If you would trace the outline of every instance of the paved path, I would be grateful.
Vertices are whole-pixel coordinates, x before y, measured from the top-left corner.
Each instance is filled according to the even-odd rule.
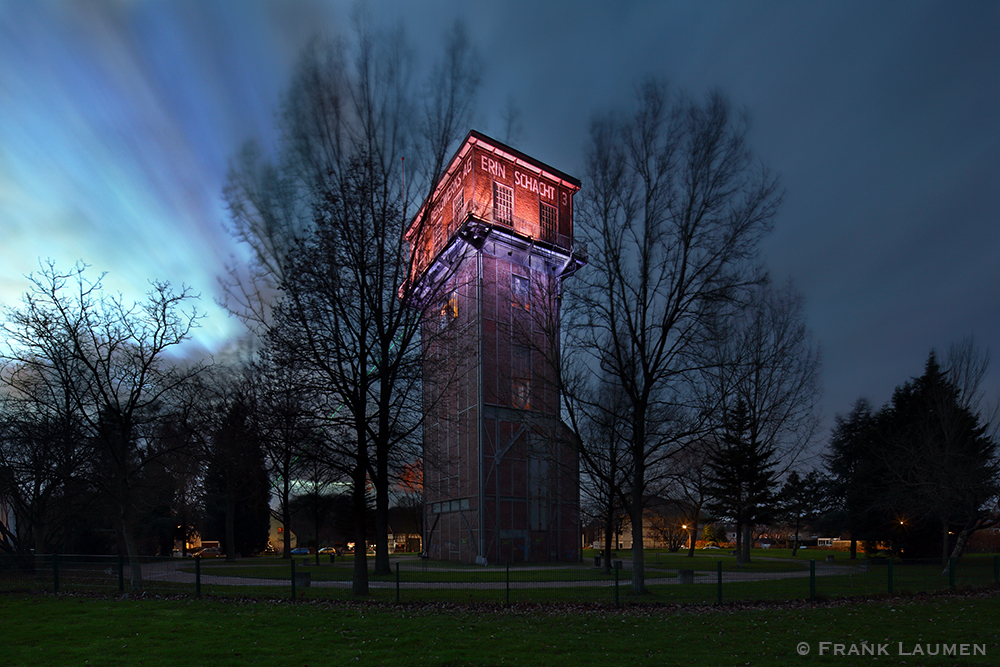
[[[190,560],[149,564],[143,568],[143,580],[177,583],[196,584],[196,575],[192,572],[185,572],[180,568],[191,565]],[[202,565],[201,585],[289,587],[289,580],[253,577],[212,575],[208,571],[212,568]],[[809,569],[783,572],[748,572],[723,570],[722,583],[750,583],[759,581],[806,578],[810,576]],[[510,581],[510,589],[553,588],[605,588],[614,586],[614,580],[528,581]],[[506,589],[507,583],[504,579],[492,582],[428,582],[400,581],[400,589]],[[859,574],[865,572],[861,565],[840,565],[816,562],[816,576]],[[644,581],[648,585],[682,585],[679,576],[665,577],[655,575],[663,571],[653,569]],[[439,566],[418,567],[402,569],[402,575],[409,573],[442,572],[454,573],[463,571]],[[309,586],[323,588],[349,588],[353,583],[349,580],[331,581],[312,580]],[[717,573],[710,570],[696,570],[693,583],[712,584],[717,583]],[[579,567],[572,565],[519,567],[516,571],[564,570]],[[369,588],[396,588],[396,581],[369,580]],[[620,582],[627,585],[631,578],[631,569],[623,569],[620,573]],[[308,573],[324,565],[297,566],[298,573]],[[502,569],[492,569],[499,578],[506,572]],[[469,573],[480,573],[484,570],[468,569]]]

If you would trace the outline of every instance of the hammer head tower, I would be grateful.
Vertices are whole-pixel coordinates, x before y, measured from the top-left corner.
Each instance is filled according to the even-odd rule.
[[[412,260],[408,287],[435,304],[423,321],[425,551],[433,558],[473,562],[574,561],[580,558],[579,480],[577,444],[559,418],[560,402],[556,371],[559,361],[559,311],[562,282],[586,262],[573,245],[573,200],[581,182],[474,130],[467,136],[406,232]]]

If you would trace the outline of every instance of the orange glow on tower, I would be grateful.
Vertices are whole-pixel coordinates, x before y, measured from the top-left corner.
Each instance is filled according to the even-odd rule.
[[[552,370],[559,357],[559,307],[562,282],[586,262],[573,245],[573,197],[580,188],[580,181],[475,131],[468,135],[407,231],[412,268],[408,281],[418,293],[435,302],[423,324],[425,405],[424,450],[425,548],[431,557],[469,562],[574,561],[580,558],[578,455],[576,445],[559,418],[559,395]]]

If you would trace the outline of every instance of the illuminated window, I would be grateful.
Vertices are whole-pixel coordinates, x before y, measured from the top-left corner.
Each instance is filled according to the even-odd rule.
[[[448,298],[443,302],[439,315],[439,328],[444,329],[452,321],[458,317],[458,300],[456,291],[452,291]]]
[[[511,367],[512,387],[512,399],[514,407],[526,410],[530,409],[531,359],[530,349],[520,345],[512,345],[512,363]]]
[[[553,242],[555,239],[558,217],[558,208],[544,203],[540,203],[540,234],[543,241]]]
[[[439,206],[433,213],[431,220],[431,225],[433,236],[432,249],[431,251],[433,255],[438,252],[443,246],[443,236],[444,232],[443,225],[443,215]]]
[[[528,310],[530,309],[531,295],[530,279],[512,273],[511,280],[512,305]]]
[[[452,202],[453,212],[453,222],[452,224],[453,228],[457,228],[464,220],[465,214],[464,190],[460,189]]]
[[[513,227],[513,189],[507,186],[494,182],[493,204],[494,222]]]

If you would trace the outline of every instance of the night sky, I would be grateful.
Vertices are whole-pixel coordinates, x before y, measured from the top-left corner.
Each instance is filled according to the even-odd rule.
[[[502,137],[501,111],[511,99],[522,113],[515,147],[568,173],[583,177],[582,151],[592,113],[622,107],[638,81],[649,75],[662,77],[695,96],[717,87],[753,117],[750,140],[757,156],[779,174],[787,196],[763,252],[776,281],[792,278],[806,297],[809,324],[823,349],[826,424],[862,394],[880,406],[898,383],[920,373],[928,352],[970,335],[998,356],[988,386],[993,395],[1000,382],[1000,2],[552,2],[522,1],[483,3],[386,0],[371,3],[375,16],[403,24],[420,66],[428,67],[440,51],[441,35],[457,16],[464,19],[486,66],[475,129]],[[244,139],[274,143],[274,116],[299,50],[318,29],[332,36],[348,31],[351,2],[154,1],[60,2],[0,0],[0,305],[16,305],[29,273],[48,257],[67,268],[80,259],[107,273],[106,286],[138,298],[153,278],[194,286],[210,316],[196,335],[198,345],[214,352],[242,330],[215,305],[222,262],[238,251],[222,227],[227,216],[221,197],[228,162]]]

